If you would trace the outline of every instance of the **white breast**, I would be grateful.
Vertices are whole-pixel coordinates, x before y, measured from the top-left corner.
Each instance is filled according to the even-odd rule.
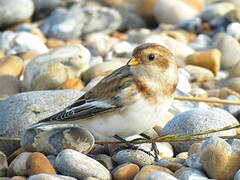
[[[171,105],[172,99],[166,99],[163,103],[155,104],[150,104],[142,98],[133,104],[129,106],[125,109],[119,112],[107,113],[90,120],[83,122],[83,125],[89,129],[93,133],[97,139],[107,140],[116,134],[122,137],[126,137],[132,135],[139,134],[155,126],[163,117],[163,116],[167,111]]]

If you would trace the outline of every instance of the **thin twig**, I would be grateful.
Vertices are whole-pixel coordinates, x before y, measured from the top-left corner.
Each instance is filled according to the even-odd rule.
[[[236,105],[240,105],[240,101],[233,101],[222,99],[215,99],[207,98],[191,97],[179,96],[175,96],[174,98],[175,100],[190,101],[204,102],[213,103],[228,104]]]

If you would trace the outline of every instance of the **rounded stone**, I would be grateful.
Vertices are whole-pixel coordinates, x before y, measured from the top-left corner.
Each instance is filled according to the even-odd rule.
[[[240,45],[236,39],[235,39],[231,36],[223,33],[219,33],[219,34],[215,36],[214,41],[213,39],[216,48],[220,50],[222,55],[221,62],[221,69],[227,69],[231,68],[237,64],[240,60],[239,58],[240,56]]]
[[[84,87],[84,85],[82,81],[78,78],[71,78],[73,79],[69,79],[64,82],[60,87],[60,89],[64,89],[77,90],[82,90]]]
[[[201,147],[200,152],[200,159],[205,171],[206,171],[209,177],[212,178],[222,180],[229,180],[233,179],[236,173],[240,168],[240,162],[239,147],[236,149],[232,148],[230,144],[229,144],[223,139],[217,137],[213,137],[206,140]]]
[[[21,75],[23,68],[23,60],[20,58],[16,56],[7,56],[1,59],[0,60],[0,74],[6,74],[11,75],[17,77],[19,77]]]
[[[39,55],[41,54],[38,53],[33,51],[29,51],[27,52],[22,54],[21,57],[23,60],[24,61],[31,60],[38,56]]]
[[[48,39],[47,40],[46,44],[49,49],[59,48],[64,46],[67,44],[62,40],[54,38],[50,38]]]
[[[30,176],[38,174],[43,174],[41,173],[48,174],[56,174],[56,172],[54,168],[53,167],[50,162],[45,155],[39,152],[35,152],[31,154],[27,160],[26,166],[27,166],[28,177],[29,176]]]
[[[163,158],[159,160],[152,165],[156,165],[159,166],[164,167],[172,171],[172,172],[176,172],[179,169],[183,167],[184,167],[182,163],[184,163],[180,161],[179,158]],[[181,160],[185,162],[184,158],[183,160],[182,158]]]
[[[15,176],[10,179],[11,180],[26,180],[27,178],[23,176]]]
[[[0,18],[1,16],[0,23],[0,28],[4,28],[4,27],[19,23],[31,17],[34,11],[34,5],[32,1],[30,0],[1,0],[0,3],[0,8],[1,6],[0,13]]]
[[[38,36],[33,34],[29,32],[24,30],[25,31],[19,31],[15,32],[9,31],[5,31],[1,34],[0,35],[0,49],[4,50],[5,51],[5,55],[9,56],[12,55],[16,55],[32,51],[36,52],[40,54],[48,52],[48,48]]]
[[[170,0],[172,1],[164,0],[160,0],[162,1],[158,1],[154,9],[154,16],[158,22],[159,23],[178,24],[186,20],[194,18],[196,15],[197,17],[198,12],[187,4],[180,0]],[[180,8],[183,11],[179,11]]]
[[[154,161],[154,160],[153,156],[151,156],[142,151],[138,150],[125,149],[127,150],[122,150],[118,152],[117,151],[116,158],[116,162],[119,164],[127,163],[128,162],[136,164],[141,167],[152,164]]]
[[[0,151],[0,177],[2,177],[6,176],[8,168],[8,164],[7,157],[4,153]]]
[[[234,66],[233,66],[229,74],[229,78],[236,77],[240,77],[240,61]]]
[[[191,156],[193,154],[199,154],[200,153],[200,149],[202,145],[202,143],[196,143],[192,144],[189,148],[188,152],[188,156]]]
[[[236,174],[234,176],[234,180],[240,180],[240,170],[238,170]]]
[[[138,13],[144,17],[153,17],[154,9],[155,6],[158,1],[159,0],[139,0],[137,4],[137,9]]]
[[[86,154],[91,151],[95,141],[93,135],[85,128],[75,125],[61,125],[50,127],[47,129],[42,130],[40,129],[33,129],[25,130],[22,136],[21,141],[21,145],[25,150],[42,152],[46,154],[54,154],[56,155],[64,149],[69,149],[67,148],[73,149],[82,153]]]
[[[114,169],[113,168],[112,174],[114,179],[117,180],[132,180],[136,175],[139,171],[139,167],[135,164],[129,163],[126,163],[122,164],[118,166]]]
[[[209,180],[205,173],[202,171],[195,169],[190,169],[192,168],[184,170],[183,171],[179,177],[178,180],[194,179],[203,180]]]
[[[233,77],[235,78],[231,78],[227,80],[226,85],[228,88],[232,89],[237,92],[240,93],[240,77]]]
[[[240,9],[239,8],[235,8],[237,9],[234,9],[228,12],[225,16],[226,19],[231,22],[240,22]]]
[[[28,152],[24,152],[20,154],[10,163],[7,174],[9,177],[18,176],[26,176],[28,175],[27,170],[27,161],[30,156],[33,153]]]
[[[111,175],[107,169],[101,164],[95,160],[81,153],[74,150],[68,149],[66,149],[61,152],[58,155],[56,159],[56,165],[57,169],[61,174],[70,176],[74,177],[78,179],[83,179],[87,177],[93,177],[106,180],[110,180],[111,179]]]
[[[210,4],[212,5],[207,5],[204,9],[201,15],[203,20],[206,21],[208,21],[212,19],[217,16],[222,16],[224,15],[235,8],[234,5],[228,2],[219,2],[221,3]]]
[[[135,177],[134,180],[138,180],[147,179],[150,174],[154,172],[163,172],[167,173],[171,175],[174,173],[172,172],[168,169],[160,166],[152,165],[147,165],[142,168],[141,169]]]
[[[105,167],[110,171],[112,171],[116,166],[116,164],[111,157],[105,154],[99,154],[95,156],[94,159],[101,163]]]
[[[147,178],[147,180],[164,180],[162,179],[167,180],[177,180],[175,177],[170,174],[169,174],[165,172],[159,172],[158,171],[151,173]]]
[[[37,57],[29,62],[24,72],[24,76],[23,83],[24,87],[28,90],[34,90],[55,89],[58,87],[68,79],[79,77],[82,72],[88,68],[88,64],[90,60],[90,52],[84,46],[80,45],[76,45],[66,46],[62,48],[54,49],[48,52]]]
[[[35,91],[22,93],[11,96],[5,100],[0,102],[0,133],[2,137],[10,137],[17,138],[21,136],[25,128],[33,124],[62,110],[68,106],[74,101],[78,99],[84,92],[80,91],[60,90],[54,91]],[[10,155],[12,152],[20,147],[20,142],[16,141],[10,141],[6,140],[4,141],[0,141],[0,148],[6,155]]]
[[[222,109],[216,108],[194,108],[190,110],[177,115],[170,121],[167,124],[163,129],[161,133],[163,134],[161,135],[168,134],[177,134],[184,135],[198,133],[210,130],[214,128],[215,129],[220,129],[227,126],[230,126],[239,124],[236,118],[226,111]],[[190,141],[186,142],[176,143],[171,143],[173,146],[176,153],[188,151],[189,147],[196,142]],[[225,136],[236,135],[236,133],[235,129],[231,130],[230,130],[219,132],[203,135],[201,136]]]
[[[28,176],[28,180],[76,180],[78,179],[68,176],[60,175],[56,174],[58,175],[52,174],[36,174],[38,175],[33,175],[29,177]]]
[[[11,75],[0,75],[0,97],[9,96],[22,92],[21,91],[22,86],[20,81],[15,77]]]
[[[220,69],[221,61],[221,52],[217,49],[212,49],[212,50],[200,52],[196,52],[193,54],[188,56],[185,63],[203,67],[204,67],[212,71],[214,74],[216,76]]]

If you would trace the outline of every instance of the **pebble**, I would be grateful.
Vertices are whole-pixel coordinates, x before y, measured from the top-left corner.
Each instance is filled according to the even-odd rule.
[[[61,84],[59,89],[63,89],[76,90],[82,90],[84,87],[84,85],[82,81],[78,78],[71,78],[73,79],[69,79],[65,81],[62,85]]]
[[[54,38],[51,38],[47,39],[47,40],[46,44],[49,49],[53,49],[62,47],[66,45],[66,43],[62,40]]]
[[[227,80],[226,85],[228,88],[232,89],[237,92],[240,93],[240,77],[233,77],[235,78],[231,78]]]
[[[160,35],[150,35],[146,38],[145,38],[143,42],[147,42],[152,43],[150,42],[157,43],[158,43],[168,48],[175,56],[179,58],[184,59],[189,55],[194,53],[194,50],[190,47],[176,40],[175,39],[168,36]]]
[[[30,176],[38,174],[43,174],[41,173],[48,174],[56,174],[56,172],[54,168],[53,167],[50,162],[45,155],[39,152],[35,152],[31,154],[27,160],[26,164],[27,168],[28,176]]]
[[[38,53],[33,51],[29,51],[25,53],[24,53],[20,56],[23,60],[24,61],[32,60],[33,59],[39,55],[41,54]]]
[[[198,13],[197,11],[187,4],[180,0],[174,0],[170,1],[164,0],[160,0],[162,1],[158,1],[154,9],[154,16],[156,19],[158,23],[164,23],[175,24],[177,25],[186,20],[194,18]],[[179,11],[180,8],[183,11]],[[185,13],[182,13],[183,12]]]
[[[99,162],[110,171],[112,171],[116,166],[116,164],[111,157],[105,154],[99,154],[95,156],[94,155],[94,159],[98,161]]]
[[[54,91],[38,91],[26,92],[18,94],[11,96],[5,100],[0,102],[0,132],[1,136],[8,137],[20,137],[26,127],[37,122],[42,119],[54,114],[62,110],[69,105],[75,100],[79,98],[83,93],[82,91],[60,90]],[[7,155],[9,155],[20,146],[19,142],[11,141],[0,141],[0,149]],[[8,120],[11,119],[11,121]]]
[[[78,179],[68,176],[59,175],[51,174],[36,174],[38,175],[33,175],[29,177],[28,176],[28,180],[76,180]]]
[[[179,23],[179,28],[180,28],[190,31],[190,32],[199,33],[202,31],[202,22],[201,18],[197,17],[195,18],[183,21],[180,25]]]
[[[127,163],[128,162],[136,164],[140,167],[144,167],[143,166],[152,164],[154,161],[154,157],[149,155],[142,151],[138,150],[124,149],[126,150],[122,150],[118,152],[117,151],[116,158],[116,162],[119,164]]]
[[[22,86],[20,81],[15,77],[11,75],[0,75],[0,97],[9,96],[22,92],[21,91]]]
[[[235,39],[231,36],[224,33],[219,33],[219,34],[215,36],[214,41],[213,39],[216,48],[220,50],[222,54],[221,63],[221,69],[227,69],[231,68],[236,65],[239,61],[240,51],[240,45],[236,39]]]
[[[1,18],[0,21],[0,28],[2,28],[19,23],[30,18],[34,12],[34,5],[32,1],[26,0],[1,0],[0,3],[0,8],[1,6],[0,13]]]
[[[240,109],[240,105],[234,105],[228,104],[224,104],[223,107],[224,109],[233,115],[235,115]],[[226,99],[231,101],[235,101],[239,102],[240,100],[240,98],[236,97],[236,96],[231,95],[226,98]]]
[[[156,171],[158,172],[154,172],[150,174],[147,178],[147,180],[164,180],[162,179],[167,180],[178,180],[176,178],[168,173],[164,172],[160,172]]]
[[[233,69],[231,69],[228,77],[230,78],[235,77],[240,77],[240,60],[236,65],[231,68]]]
[[[11,180],[26,180],[27,178],[23,176],[15,176],[10,179]]]
[[[93,135],[85,128],[75,125],[62,125],[62,127],[60,126],[50,127],[52,128],[41,130],[33,130],[35,129],[26,130],[23,132],[21,140],[21,145],[25,150],[32,151],[37,151],[42,152],[46,154],[54,154],[56,155],[64,149],[70,148],[80,152],[86,154],[92,150],[95,141]]]
[[[146,27],[146,21],[144,21],[144,20],[137,11],[136,8],[136,6],[131,3],[124,3],[120,5],[114,7],[121,15],[122,21],[120,27],[119,26],[118,31],[124,32],[124,31],[132,29],[136,29]]]
[[[178,179],[179,180],[189,180],[193,179],[200,180],[208,180],[208,179],[204,172],[196,169],[190,169],[192,168],[188,169],[187,169],[182,172]]]
[[[225,14],[234,9],[234,5],[228,2],[220,2],[222,3],[217,3],[209,5],[206,6],[203,11],[201,16],[204,21],[208,21],[214,18],[214,17],[221,16],[225,15]]]
[[[111,172],[114,179],[117,180],[132,180],[136,175],[139,171],[139,169],[138,165],[130,163],[126,163],[122,164],[118,166]]]
[[[154,172],[163,172],[167,173],[171,175],[174,173],[172,172],[168,169],[160,166],[151,165],[147,165],[142,168],[141,169],[134,178],[134,180],[140,180],[147,179],[150,174]]]
[[[72,45],[61,48],[51,50],[47,53],[41,55],[32,60],[28,63],[24,73],[23,85],[26,90],[40,90],[55,89],[65,82],[68,79],[79,77],[80,74],[88,68],[88,64],[90,60],[90,52],[84,46],[80,45]],[[35,70],[38,69],[38,71]]]
[[[200,159],[205,171],[206,171],[209,177],[212,178],[222,180],[230,180],[234,178],[234,176],[239,169],[240,167],[239,149],[233,149],[230,144],[229,144],[223,139],[217,137],[213,137],[206,140],[201,147],[200,152]]]
[[[221,52],[217,49],[212,49],[212,50],[200,52],[196,52],[193,54],[188,56],[185,63],[198,66],[207,68],[207,69],[211,70],[214,74],[216,76],[220,69],[221,63]]]
[[[29,51],[33,51],[40,54],[48,52],[48,48],[47,47],[41,39],[37,36],[29,32],[23,31],[17,32],[5,31],[1,34],[0,35],[0,49],[2,49],[5,53],[5,55],[17,55],[23,53],[25,53]]]
[[[194,154],[199,154],[200,153],[200,149],[202,145],[202,143],[195,143],[191,145],[188,150],[188,156],[190,156]]]
[[[43,25],[42,29],[43,33],[49,37],[64,40],[77,39],[81,36],[85,36],[88,34],[96,32],[100,32],[104,33],[109,34],[115,31],[121,24],[121,16],[118,11],[105,7],[100,7],[86,6],[82,3],[76,3],[68,9],[64,8],[57,8],[51,15],[47,22]]]
[[[142,16],[149,19],[152,19],[154,14],[154,9],[158,1],[159,0],[138,0],[140,1],[136,4],[137,10],[137,12]]]
[[[177,89],[185,93],[189,93],[191,90],[191,84],[189,82],[190,78],[190,74],[184,69],[183,68],[179,68],[178,71],[178,80]]]
[[[232,180],[240,180],[240,171],[239,169],[235,175],[234,174],[234,179]]]
[[[178,134],[183,135],[197,133],[202,132],[213,129],[219,129],[227,126],[234,125],[238,124],[238,121],[231,114],[224,110],[217,108],[194,108],[190,110],[177,115],[170,121],[167,124],[163,129],[161,133],[163,134],[161,135],[168,134]],[[173,146],[176,153],[188,151],[189,147],[195,142],[187,141],[189,142],[175,143],[171,143]],[[236,135],[236,131],[234,130],[227,130],[229,131],[225,131],[208,134],[210,136],[219,136]]]
[[[57,169],[61,174],[70,176],[74,177],[78,179],[83,179],[87,177],[93,177],[101,179],[109,180],[111,179],[111,175],[107,169],[100,163],[93,159],[81,153],[71,149],[65,149],[58,154],[56,160],[56,165]]]
[[[115,62],[105,62],[98,64],[95,65],[89,68],[89,69],[82,73],[82,78],[85,83],[89,83],[90,81],[96,77],[101,75],[105,75],[112,72],[117,69],[126,64],[124,63],[126,62],[113,61]]]
[[[5,55],[3,50],[0,50],[0,58],[3,58]]]
[[[239,40],[240,38],[240,33],[239,29],[240,27],[240,23],[235,22],[233,23],[232,23],[227,26],[226,33],[231,36],[235,38],[237,40]]]
[[[20,154],[9,164],[9,166],[7,174],[8,177],[19,176],[26,176],[28,175],[27,168],[27,161],[29,157],[30,157],[32,153],[28,152],[24,152]]]
[[[175,172],[179,169],[183,167],[183,164],[179,162],[178,162],[177,158],[163,158],[154,163],[154,165],[155,165],[159,166],[164,167],[172,171],[173,172]]]
[[[7,157],[4,153],[0,151],[0,177],[2,177],[6,176],[8,168],[8,164]]]
[[[185,162],[187,166],[193,169],[203,170],[203,167],[200,161],[200,157],[199,154],[193,154],[189,156],[188,157]]]
[[[225,14],[224,18],[225,17],[229,22],[240,22],[240,9],[239,8],[235,8],[237,9],[234,9]]]
[[[211,49],[212,49],[212,41],[211,37],[207,36],[209,35],[204,34],[200,34],[193,40],[195,41],[190,42],[188,45],[196,51],[205,51]]]
[[[19,77],[22,72],[23,68],[23,60],[20,58],[16,56],[7,56],[5,57],[0,59],[0,73],[1,75],[6,74],[11,75],[15,77]]]

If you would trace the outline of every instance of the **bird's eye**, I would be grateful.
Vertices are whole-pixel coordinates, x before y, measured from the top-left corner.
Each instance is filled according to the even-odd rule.
[[[154,60],[155,57],[154,54],[150,54],[148,57],[148,58],[150,61]]]

